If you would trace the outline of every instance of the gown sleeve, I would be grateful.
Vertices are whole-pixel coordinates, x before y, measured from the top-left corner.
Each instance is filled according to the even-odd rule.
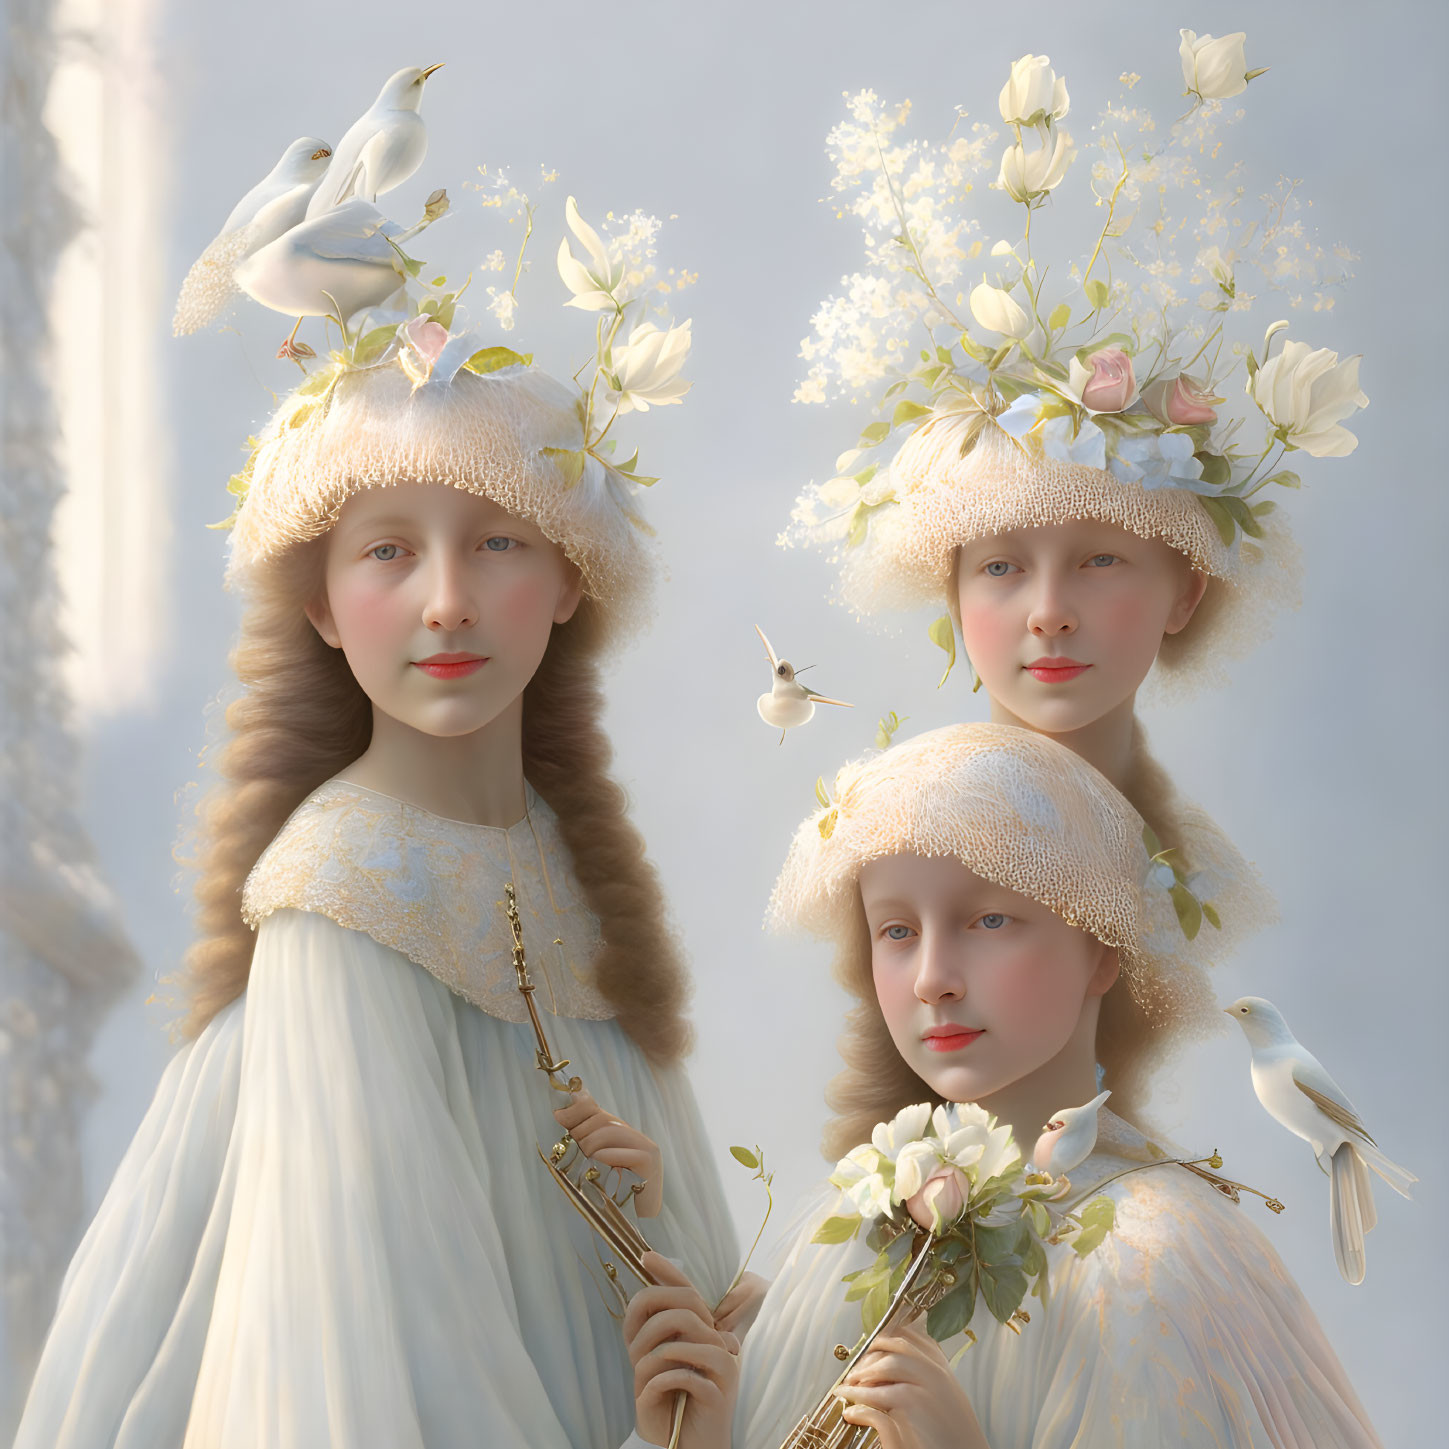
[[[1246,1213],[1188,1174],[1165,1168],[1125,1179],[1108,1190],[1117,1202],[1117,1226],[1095,1253],[1080,1259],[1067,1247],[1051,1248],[1049,1305],[1027,1300],[1032,1322],[1016,1337],[979,1308],[971,1324],[980,1341],[957,1360],[956,1371],[993,1449],[1156,1449],[1168,1443],[1199,1449],[1377,1449],[1380,1441],[1300,1291]],[[854,1344],[861,1330],[858,1304],[845,1304],[841,1277],[871,1257],[859,1244],[815,1245],[808,1238],[837,1197],[832,1191],[811,1205],[744,1347],[733,1449],[776,1449],[797,1420],[820,1397],[840,1367],[830,1354],[835,1343]]]

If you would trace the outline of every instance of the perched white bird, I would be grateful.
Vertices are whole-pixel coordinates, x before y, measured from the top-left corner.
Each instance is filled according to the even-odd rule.
[[[770,693],[759,696],[757,703],[758,713],[764,722],[781,730],[781,744],[788,729],[805,724],[812,718],[816,703],[854,707],[846,702],[826,697],[797,682],[797,672],[789,662],[779,659],[759,626],[754,626],[769,656],[774,677]]]
[[[327,169],[333,151],[327,143],[314,137],[301,137],[288,147],[275,167],[235,205],[218,234],[188,272],[179,295],[173,320],[174,335],[191,333],[213,321],[238,292],[234,270],[247,257],[303,220],[307,205]]]
[[[1057,1111],[1046,1125],[1031,1154],[1031,1163],[1037,1170],[1062,1176],[1073,1170],[1090,1155],[1095,1146],[1098,1130],[1098,1112],[1111,1094],[1109,1089],[1083,1105]]]
[[[423,220],[406,230],[389,221],[372,204],[356,198],[314,219],[304,221],[246,259],[235,273],[241,290],[266,307],[298,318],[333,315],[343,322],[364,308],[381,305],[403,285],[407,274],[397,248],[447,208],[446,194],[439,192],[430,197]],[[278,356],[310,355],[310,349],[294,342],[296,326]]]
[[[1263,997],[1245,996],[1224,1010],[1240,1024],[1252,1048],[1251,1073],[1255,1092],[1268,1113],[1295,1134],[1309,1142],[1321,1167],[1330,1177],[1330,1220],[1335,1253],[1340,1273],[1349,1284],[1361,1284],[1365,1275],[1364,1236],[1376,1223],[1368,1167],[1405,1198],[1417,1177],[1383,1155],[1367,1132],[1351,1103],[1315,1057],[1295,1039],[1278,1009]]]
[[[349,128],[338,145],[323,181],[311,199],[305,214],[309,220],[356,197],[369,202],[407,180],[420,166],[427,152],[427,131],[419,111],[425,82],[443,63],[426,68],[406,67],[389,78],[371,107]]]

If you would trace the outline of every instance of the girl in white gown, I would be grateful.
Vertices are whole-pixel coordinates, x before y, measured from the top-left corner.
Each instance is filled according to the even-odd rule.
[[[979,1306],[970,1326],[978,1341],[934,1342],[918,1324],[886,1332],[845,1380],[846,1421],[874,1428],[884,1449],[1076,1449],[1151,1449],[1178,1443],[1201,1449],[1371,1449],[1379,1440],[1301,1294],[1244,1207],[1199,1177],[1164,1156],[1129,1120],[1147,1105],[1148,1090],[1130,1065],[1149,1039],[1177,1037],[1176,1004],[1197,966],[1153,951],[1143,937],[1138,815],[1102,775],[1060,744],[1012,727],[985,723],[938,729],[841,769],[830,802],[800,827],[773,900],[778,920],[836,941],[838,978],[859,998],[841,1042],[848,1069],[832,1084],[828,1147],[843,1154],[912,1102],[976,1102],[1010,1126],[1024,1153],[1044,1162],[1052,1139],[1036,1136],[1061,1107],[1093,1096],[1100,1061],[1115,1110],[1101,1109],[1095,1148],[1070,1171],[1072,1205],[1103,1192],[1115,1202],[1115,1224],[1099,1247],[1082,1257],[1067,1243],[1047,1248],[1049,1297],[1009,1330]],[[801,1420],[840,1372],[832,1348],[859,1341],[861,1304],[846,1302],[842,1277],[875,1257],[862,1242],[813,1243],[812,1234],[840,1203],[830,1187],[806,1211],[739,1359],[683,1275],[634,1301],[625,1320],[640,1383],[640,1442],[660,1442],[661,1416],[673,1392],[689,1391],[688,1449],[777,1449]],[[1145,1031],[1101,1009],[1122,992],[1142,1003]]]
[[[199,939],[185,972],[189,1030],[70,1268],[16,1442],[21,1449],[469,1449],[615,1449],[634,1422],[630,1366],[596,1242],[537,1157],[568,1128],[619,1189],[634,1182],[646,1236],[718,1300],[736,1267],[735,1237],[682,1062],[686,979],[653,870],[607,766],[600,654],[642,615],[651,565],[625,480],[593,454],[579,392],[421,316],[372,364],[333,363],[284,401],[255,450],[233,537],[232,575],[248,601],[234,660],[241,684],[201,822]],[[586,1088],[572,1101],[549,1089],[517,982],[503,898],[515,887],[525,951],[551,1044]]]

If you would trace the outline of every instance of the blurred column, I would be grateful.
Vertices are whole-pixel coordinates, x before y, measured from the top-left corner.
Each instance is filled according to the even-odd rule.
[[[75,701],[69,683],[77,656],[66,628],[81,635],[81,660],[98,654],[125,624],[143,619],[108,582],[102,555],[130,542],[108,457],[150,424],[128,380],[138,372],[154,376],[143,342],[122,335],[126,306],[145,305],[149,264],[128,277],[113,270],[136,256],[135,210],[150,198],[107,194],[107,178],[117,175],[115,149],[134,141],[125,89],[110,79],[138,47],[152,1],[7,0],[5,11],[3,125],[0,129],[0,566],[0,1373],[0,1429],[8,1439],[53,1310],[61,1278],[84,1226],[79,1126],[93,1086],[85,1063],[98,1022],[138,968],[79,820],[79,741],[96,700]],[[75,510],[96,542],[89,556],[57,550],[57,512],[76,481]],[[61,436],[77,396],[100,396],[90,406],[97,441],[80,463]],[[62,149],[55,124],[57,68],[74,72],[65,117],[81,121]],[[92,285],[93,304],[80,315],[57,304],[57,269],[64,264],[74,288]],[[96,596],[67,614],[69,583],[79,569]],[[88,73],[95,107],[88,113],[76,82]],[[58,350],[56,317],[66,315],[67,351]],[[110,299],[118,287],[131,295],[117,312]],[[147,672],[135,654],[127,660],[142,681]]]

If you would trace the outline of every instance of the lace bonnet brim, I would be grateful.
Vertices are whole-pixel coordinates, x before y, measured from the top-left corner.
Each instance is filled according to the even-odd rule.
[[[948,604],[957,548],[993,534],[1083,519],[1105,521],[1146,539],[1158,539],[1186,556],[1194,568],[1210,576],[1207,594],[1186,629],[1164,640],[1157,671],[1175,681],[1190,673],[1195,681],[1220,681],[1222,660],[1243,653],[1270,633],[1270,618],[1279,608],[1296,606],[1298,595],[1297,551],[1285,527],[1270,517],[1261,540],[1238,536],[1229,548],[1195,495],[1185,490],[1124,482],[1107,470],[1044,457],[1032,442],[1019,443],[989,420],[963,454],[972,415],[955,414],[933,419],[910,435],[888,466],[889,480],[896,501],[873,517],[865,543],[842,552],[841,601],[862,615]]]
[[[233,531],[229,578],[240,582],[263,561],[330,530],[349,497],[364,489],[410,483],[446,484],[487,498],[538,527],[582,571],[585,596],[596,602],[612,640],[634,631],[646,614],[654,573],[653,553],[626,484],[583,448],[583,427],[577,395],[532,366],[479,375],[463,369],[446,381],[434,379],[417,388],[395,364],[345,371],[326,394],[297,391],[283,401],[261,436]]]

